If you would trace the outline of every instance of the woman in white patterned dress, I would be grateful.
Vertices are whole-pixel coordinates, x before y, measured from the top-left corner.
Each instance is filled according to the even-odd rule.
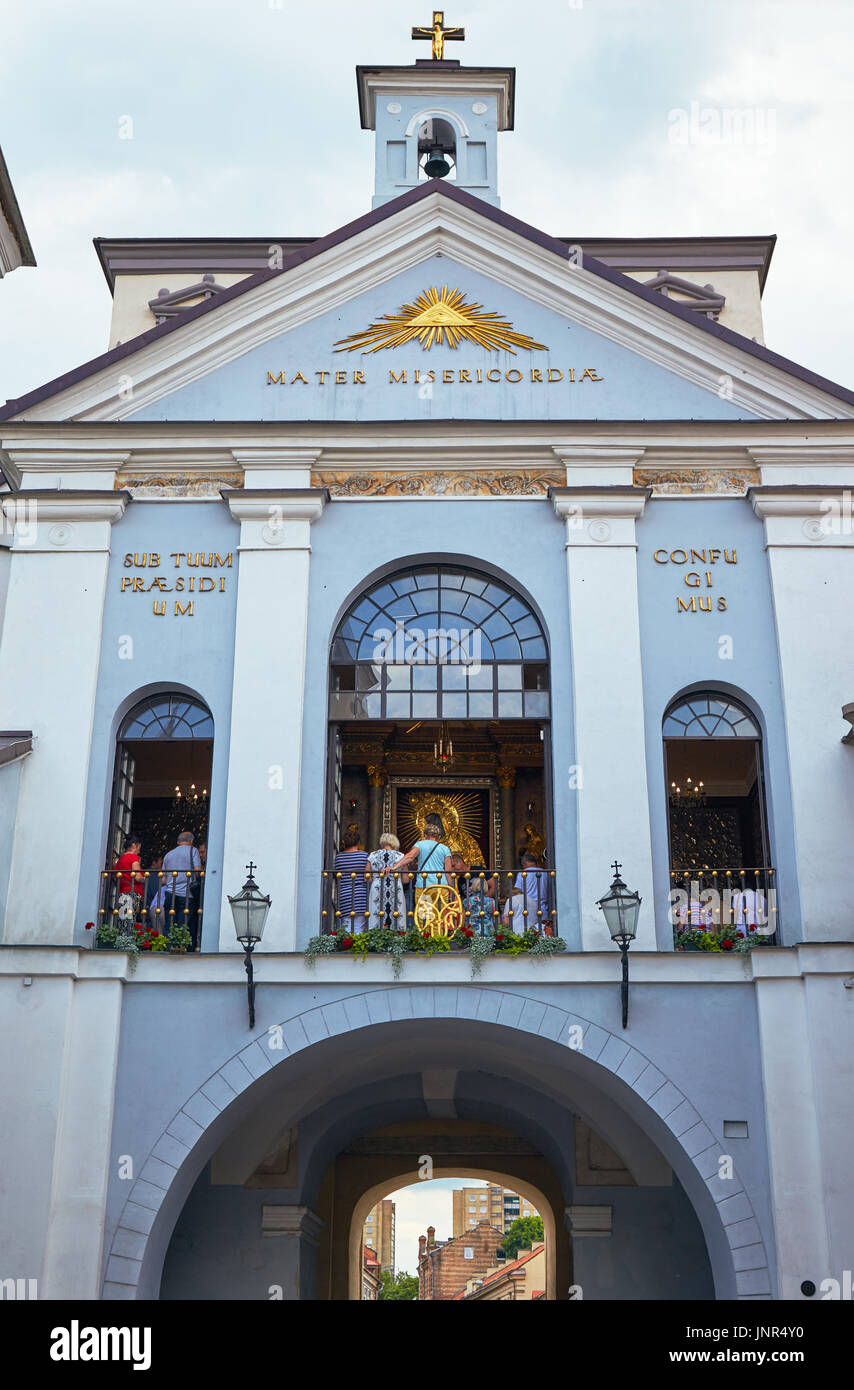
[[[409,875],[394,876],[394,868],[403,857],[398,839],[395,835],[387,833],[380,837],[380,848],[369,855],[368,863],[371,874],[369,901],[369,929],[374,930],[385,927],[400,931],[406,930],[407,924],[403,879]],[[391,870],[386,876],[382,876],[383,870]]]

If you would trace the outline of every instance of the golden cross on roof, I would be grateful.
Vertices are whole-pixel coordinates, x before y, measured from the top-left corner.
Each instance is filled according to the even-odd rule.
[[[413,40],[432,40],[432,59],[440,61],[444,59],[444,45],[446,41],[461,41],[465,39],[465,29],[458,27],[444,27],[444,11],[434,11],[432,26],[416,26],[412,28],[411,35]]]

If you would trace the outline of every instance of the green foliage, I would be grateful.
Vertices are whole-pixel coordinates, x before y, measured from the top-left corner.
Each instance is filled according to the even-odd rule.
[[[192,945],[192,937],[188,928],[182,924],[174,923],[171,927],[168,934],[168,949],[173,953],[186,953]]]
[[[419,1282],[418,1278],[402,1271],[397,1273],[393,1280],[389,1271],[385,1269],[381,1275],[381,1284],[377,1296],[378,1300],[412,1301],[417,1299]]]
[[[500,1247],[506,1252],[508,1261],[516,1259],[520,1250],[530,1248],[536,1243],[542,1242],[544,1238],[544,1228],[542,1218],[538,1216],[518,1217],[512,1223]]]
[[[514,955],[529,954],[542,960],[566,949],[565,942],[558,937],[550,937],[535,928],[529,928],[523,933],[514,933],[500,927],[495,933],[486,933],[482,936],[465,927],[458,929],[449,937],[434,937],[410,924],[405,928],[380,928],[352,934],[344,930],[311,938],[304,949],[304,957],[308,965],[313,966],[318,956],[338,952],[349,954],[356,960],[364,960],[367,954],[387,954],[391,960],[394,977],[400,978],[405,954],[414,953],[429,955],[464,952],[470,957],[472,978],[478,975],[487,956],[500,953]]]
[[[755,947],[767,944],[767,937],[754,932],[742,935],[735,929],[726,930],[719,932],[697,928],[693,928],[675,934],[675,945],[678,950],[694,949],[706,952],[747,954]]]

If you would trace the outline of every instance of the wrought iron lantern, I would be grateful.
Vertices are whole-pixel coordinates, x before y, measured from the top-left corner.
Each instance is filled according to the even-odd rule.
[[[247,868],[248,877],[239,894],[228,897],[234,921],[236,936],[245,951],[244,964],[247,976],[250,1029],[255,1027],[255,989],[252,958],[252,953],[262,938],[271,904],[270,896],[262,894],[254,879],[255,866],[251,861]]]
[[[630,891],[620,877],[621,865],[615,861],[613,865],[615,876],[608,893],[599,900],[597,904],[604,914],[612,940],[620,948],[622,961],[622,1027],[627,1028],[629,983],[628,960],[628,949],[636,935],[638,917],[642,900],[638,893]]]

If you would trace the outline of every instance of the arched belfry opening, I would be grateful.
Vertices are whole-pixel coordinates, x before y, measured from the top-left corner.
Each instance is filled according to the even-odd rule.
[[[431,116],[418,127],[418,151],[419,179],[441,178],[455,183],[457,176],[457,132],[452,122],[437,116]]]
[[[394,835],[405,852],[423,836],[426,816],[441,816],[447,845],[471,870],[482,868],[495,880],[491,896],[498,912],[527,859],[543,871],[543,916],[554,902],[549,750],[551,705],[548,643],[544,626],[531,601],[505,579],[460,564],[430,563],[403,568],[371,583],[351,601],[335,629],[330,652],[328,786],[325,869],[329,873],[347,835],[355,832],[367,852],[376,851],[383,835]],[[324,907],[327,928],[336,908],[327,891]]]

